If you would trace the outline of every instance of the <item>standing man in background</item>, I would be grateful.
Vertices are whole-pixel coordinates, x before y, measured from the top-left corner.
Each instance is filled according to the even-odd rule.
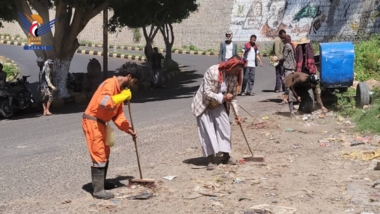
[[[219,52],[219,57],[218,61],[219,63],[227,61],[230,58],[235,55],[237,55],[237,44],[233,42],[232,41],[232,32],[229,30],[225,32],[226,40],[221,42]]]
[[[153,47],[153,52],[151,56],[151,67],[153,72],[154,86],[156,88],[165,88],[165,87],[162,82],[162,61],[165,57],[160,53],[159,52],[157,47]]]
[[[53,114],[50,111],[50,107],[53,100],[53,94],[52,92],[57,90],[55,86],[52,83],[51,79],[51,75],[53,71],[53,60],[49,59],[47,60],[46,60],[44,64],[43,69],[40,69],[39,78],[39,90],[41,91],[42,103],[44,112],[43,113],[44,116],[49,116]]]
[[[245,95],[254,95],[254,93],[252,93],[253,88],[255,79],[255,69],[259,63],[262,68],[263,64],[259,56],[259,52],[258,48],[256,44],[256,39],[257,39],[256,35],[251,35],[250,40],[250,42],[246,43],[243,48],[242,58],[246,60],[247,60],[246,69],[245,67],[244,74],[244,79],[241,92],[240,95],[244,96]]]
[[[284,76],[284,69],[282,65],[282,63],[278,63],[278,64],[275,68],[276,79],[276,83],[274,91],[277,93],[281,91],[285,91]],[[283,58],[283,54],[284,45],[280,36],[282,35],[280,33],[279,36],[275,38],[274,43],[274,52],[275,56],[279,59]]]

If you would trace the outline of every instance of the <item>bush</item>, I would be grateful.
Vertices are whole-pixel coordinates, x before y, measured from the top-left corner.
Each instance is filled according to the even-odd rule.
[[[362,41],[355,45],[355,79],[359,81],[365,81],[371,79],[380,80],[380,48],[379,50],[380,42],[380,34],[373,34],[368,40]]]
[[[313,42],[311,44],[314,51],[314,55],[319,55],[320,52],[319,47],[319,43]]]
[[[7,75],[7,79],[11,79],[11,80],[15,79],[15,78],[19,73],[19,69],[16,65],[7,63],[4,63],[3,66],[3,70],[6,74]]]
[[[337,101],[335,105],[335,107],[342,116],[351,116],[355,113],[356,109],[356,102],[355,98],[356,94],[356,90],[352,88],[348,88],[347,92],[341,93],[336,93],[335,95],[337,99]]]
[[[375,100],[373,107],[366,110],[357,110],[354,115],[353,118],[354,121],[358,130],[363,132],[380,133],[380,118],[379,120],[380,114],[380,100]]]

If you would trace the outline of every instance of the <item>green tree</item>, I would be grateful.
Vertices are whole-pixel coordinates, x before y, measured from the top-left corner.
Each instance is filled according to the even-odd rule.
[[[198,5],[195,0],[140,0],[138,1],[131,1],[127,3],[121,4],[121,2],[115,2],[109,6],[114,10],[114,14],[109,23],[110,31],[115,32],[117,28],[129,27],[132,28],[142,28],[146,43],[145,48],[145,54],[149,63],[150,59],[150,54],[152,53],[151,44],[159,30],[163,35],[166,47],[166,54],[165,61],[171,61],[171,51],[174,41],[174,33],[172,24],[181,22],[185,19],[189,17],[190,13],[196,11],[198,7]]]
[[[67,97],[69,94],[66,85],[67,76],[69,71],[71,61],[79,45],[77,37],[82,30],[83,30],[90,20],[100,13],[103,9],[107,8],[111,0],[2,0],[0,4],[0,22],[17,22],[21,26],[21,20],[18,13],[27,14],[29,17],[32,13],[32,9],[36,11],[42,18],[44,23],[51,21],[49,18],[49,9],[54,9],[56,12],[55,16],[54,33],[50,32],[41,36],[41,45],[48,46],[52,46],[52,51],[35,51],[36,55],[45,59],[49,58],[54,60],[54,82],[58,90],[58,97]],[[129,0],[119,0],[116,2],[126,2]],[[29,33],[23,29],[27,37]]]
[[[180,23],[189,17],[191,13],[197,11],[199,5],[198,5],[196,0],[178,0],[174,1],[170,0],[160,0],[161,4],[160,4],[164,12],[162,17],[160,17],[163,21],[159,27],[161,33],[164,39],[166,51],[165,62],[166,66],[171,66],[172,60],[171,53],[175,38],[174,36],[173,25],[175,23]]]
[[[113,2],[110,5],[114,13],[109,22],[109,29],[111,33],[116,32],[117,28],[122,28],[127,27],[136,29],[137,28],[142,28],[144,37],[146,42],[144,52],[147,58],[148,62],[150,62],[150,56],[152,52],[152,47],[151,45],[159,29],[160,24],[163,20],[158,19],[163,11],[157,0],[141,0],[137,1],[130,1],[126,3],[118,1],[119,2]]]

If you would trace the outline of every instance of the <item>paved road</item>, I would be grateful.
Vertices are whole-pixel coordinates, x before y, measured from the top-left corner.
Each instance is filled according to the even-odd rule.
[[[81,126],[81,116],[85,106],[82,105],[54,111],[55,115],[49,117],[30,114],[16,117],[10,120],[0,120],[0,150],[2,154],[0,158],[0,193],[0,202],[8,202],[13,200],[30,198],[54,202],[70,198],[83,197],[89,194],[81,188],[90,181],[90,161]],[[132,109],[135,126],[138,131],[143,166],[152,163],[158,163],[166,154],[182,150],[193,144],[198,147],[198,139],[193,139],[189,142],[183,141],[183,134],[177,132],[171,134],[170,130],[180,127],[194,127],[194,118],[190,112],[191,97],[198,88],[203,74],[206,69],[217,61],[216,57],[210,57],[173,54],[173,59],[180,64],[189,66],[186,71],[179,75],[176,82],[169,84],[167,89],[146,91],[134,95]],[[130,174],[137,175],[133,145],[130,138],[126,138],[124,133],[116,131],[116,144],[112,151],[113,152],[110,165],[111,170],[110,174],[114,176],[116,172],[129,170]],[[36,58],[32,51],[23,51],[21,47],[15,46],[0,45],[0,54],[12,59],[18,64],[25,75],[33,75],[30,79],[32,83],[37,81],[38,69],[35,62]],[[238,98],[243,101],[254,101],[269,96],[276,96],[275,94],[262,92],[264,90],[273,90],[274,84],[274,68],[266,66],[257,70],[257,78],[254,89],[258,96],[253,97]],[[71,64],[71,72],[85,71],[89,59],[95,56],[76,54]],[[110,69],[114,69],[120,66],[125,60],[109,58]],[[252,104],[248,109],[255,108]],[[101,57],[94,57],[101,60]]]

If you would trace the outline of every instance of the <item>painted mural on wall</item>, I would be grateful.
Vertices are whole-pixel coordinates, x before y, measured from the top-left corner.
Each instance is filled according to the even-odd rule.
[[[371,14],[371,22],[377,22],[380,18],[380,8],[378,1],[368,1],[368,8],[363,8],[363,1],[358,1],[342,0],[336,5],[333,0],[322,0],[318,1],[308,0],[235,0],[231,16],[230,28],[234,34],[234,41],[248,41],[250,36],[254,34],[262,41],[270,41],[278,35],[279,30],[284,29],[291,35],[293,40],[298,40],[303,37],[309,37],[315,40],[321,40],[329,36],[333,35],[337,36],[342,35],[356,35],[361,27],[367,28],[369,24],[367,21],[363,26],[362,15],[362,10],[367,9]]]

